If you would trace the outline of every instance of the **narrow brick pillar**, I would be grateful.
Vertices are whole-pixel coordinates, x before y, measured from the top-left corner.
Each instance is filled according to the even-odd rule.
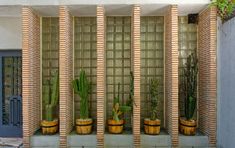
[[[60,147],[63,148],[69,147],[67,145],[67,136],[71,131],[73,127],[73,93],[71,84],[73,77],[73,60],[72,31],[72,18],[70,15],[68,8],[65,6],[60,6],[59,11],[59,26],[60,30],[59,37],[60,37],[59,42],[60,40],[59,47],[59,72],[60,82],[59,80],[60,88],[60,101],[59,99],[60,109]]]
[[[166,127],[171,137],[171,143],[173,147],[177,147],[179,142],[178,137],[178,10],[177,5],[173,5],[171,6],[170,6],[165,17],[165,89],[166,109]]]
[[[141,60],[140,53],[141,53],[140,48],[140,6],[138,5],[134,5],[132,15],[132,57],[133,72],[134,78],[134,99],[135,105],[133,105],[133,143],[135,148],[140,147],[140,105],[140,97],[141,99],[140,90],[140,67]]]
[[[105,11],[103,6],[97,6],[97,147],[99,148],[103,148],[104,146],[104,141],[105,121],[105,106],[106,90],[105,92],[106,83],[105,78],[106,80],[105,70],[106,66],[105,65]]]
[[[199,40],[198,41],[199,49],[198,47],[199,69],[199,124],[199,128],[204,134],[208,135],[209,139],[209,144],[212,146],[216,146],[216,101],[217,97],[216,92],[217,84],[216,79],[217,81],[216,68],[217,70],[216,57],[216,51],[217,45],[216,41],[217,37],[217,22],[216,7],[209,7],[204,10],[199,14],[198,35]]]
[[[30,136],[32,136],[36,130],[40,128],[40,122],[41,118],[40,107],[41,102],[40,99],[40,21],[39,17],[35,14],[31,8],[27,7],[23,7],[22,10],[22,29],[23,33],[22,54],[22,85],[23,83],[22,92],[22,96],[23,104],[22,102],[23,110],[23,143],[25,148],[29,148],[30,146]]]

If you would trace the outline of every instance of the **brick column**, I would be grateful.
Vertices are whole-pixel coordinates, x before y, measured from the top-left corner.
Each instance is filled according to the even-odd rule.
[[[199,128],[204,134],[208,135],[209,139],[209,142],[211,146],[215,146],[216,144],[216,99],[217,97],[216,92],[217,84],[216,79],[217,81],[216,70],[217,66],[216,61],[216,45],[217,45],[216,41],[217,37],[216,38],[217,30],[217,19],[216,8],[214,7],[209,7],[203,11],[199,14],[199,22],[198,27],[199,39],[198,43],[199,47],[198,49],[199,67],[199,123]]]
[[[67,136],[71,131],[73,127],[73,93],[71,84],[73,77],[73,69],[72,71],[73,58],[72,53],[73,55],[72,36],[72,17],[70,16],[68,8],[65,6],[60,6],[59,13],[59,23],[60,31],[59,38],[60,36],[59,42],[60,40],[59,47],[59,71],[60,83],[59,81],[60,87],[60,98],[59,102],[60,106],[60,146],[62,148],[66,148],[67,146]]]
[[[141,99],[140,90],[140,66],[141,61],[140,54],[140,6],[138,5],[134,5],[132,15],[132,57],[133,70],[134,78],[134,97],[135,105],[133,105],[133,141],[134,147],[140,147],[140,97]]]
[[[32,136],[36,130],[40,128],[40,122],[41,118],[40,107],[41,102],[40,99],[40,20],[38,16],[33,12],[33,10],[28,7],[24,7],[23,9],[22,7],[22,29],[23,33],[22,54],[22,85],[23,83],[22,92],[22,96],[23,104],[22,102],[23,110],[23,140],[24,146],[25,148],[29,148],[30,146],[30,136]]]
[[[172,146],[177,146],[178,144],[178,92],[178,9],[176,5],[171,5],[173,6],[170,6],[165,17],[165,89],[166,109],[166,127],[168,131],[171,136],[171,140]]]
[[[97,6],[97,147],[99,148],[103,148],[104,146],[104,141],[105,121],[105,104],[106,90],[105,92],[106,83],[105,78],[106,80],[105,70],[106,66],[105,65],[105,11],[103,6]]]

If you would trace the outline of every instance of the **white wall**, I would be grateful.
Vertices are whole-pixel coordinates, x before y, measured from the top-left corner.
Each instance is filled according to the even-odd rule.
[[[22,47],[22,27],[21,18],[15,17],[0,17],[0,50],[11,49],[21,49]]]
[[[235,18],[233,18],[233,19],[229,21],[222,25],[218,25],[218,42],[217,59],[218,57],[217,64],[218,64],[217,75],[218,80],[217,87],[217,99],[218,97],[217,106],[217,139],[218,147],[223,148],[234,148],[235,146]]]

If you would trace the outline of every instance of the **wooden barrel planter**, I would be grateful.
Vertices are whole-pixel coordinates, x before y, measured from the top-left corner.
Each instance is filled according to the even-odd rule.
[[[92,131],[92,126],[93,120],[91,119],[76,119],[76,130],[77,134],[83,135],[88,134],[90,134]]]
[[[108,122],[108,129],[109,133],[115,134],[119,134],[123,132],[123,130],[124,120],[120,120],[118,121],[111,119],[109,119]]]
[[[42,134],[49,135],[50,135],[54,134],[58,132],[58,120],[56,119],[57,120],[50,121],[42,120],[41,123]]]
[[[150,120],[149,118],[145,119],[144,120],[144,128],[145,134],[154,135],[158,135],[160,132],[160,125],[161,123],[159,119],[154,120]]]
[[[194,120],[186,120],[186,118],[184,117],[180,117],[180,132],[185,135],[190,135],[188,136],[193,135],[197,134],[196,133],[196,121]]]

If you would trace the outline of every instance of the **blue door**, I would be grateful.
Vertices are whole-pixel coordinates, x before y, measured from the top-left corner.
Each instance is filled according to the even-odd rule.
[[[9,50],[7,51],[0,51],[0,137],[22,137],[22,62],[21,51],[15,50]]]

